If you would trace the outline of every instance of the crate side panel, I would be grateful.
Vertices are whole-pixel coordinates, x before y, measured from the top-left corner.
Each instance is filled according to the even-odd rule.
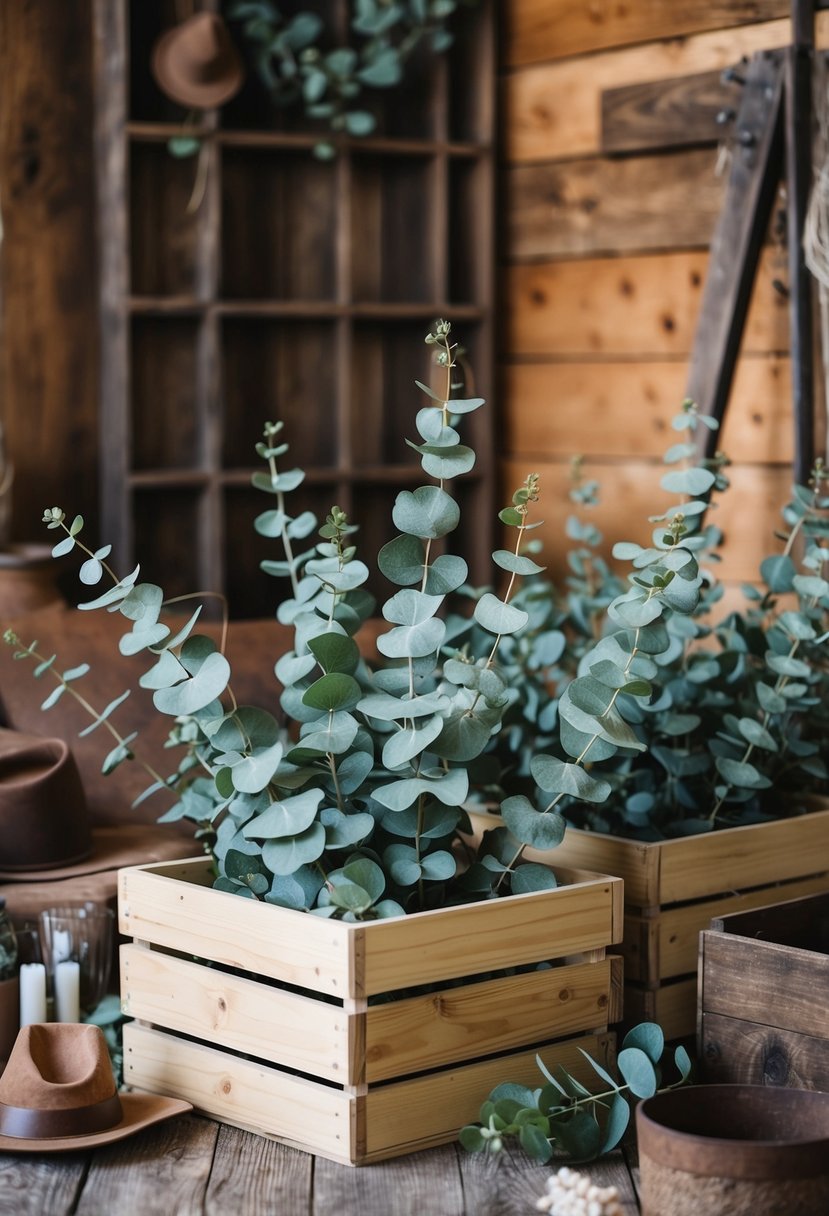
[[[643,1021],[655,1021],[659,1023],[667,1040],[695,1035],[696,1029],[696,1001],[697,979],[696,974],[686,979],[682,979],[650,990],[635,984],[626,985],[624,997],[624,1025],[629,1027]]]
[[[550,891],[446,909],[388,921],[378,921],[365,926],[365,994],[369,994],[438,981],[455,976],[477,974],[512,966],[544,961],[607,946],[614,936],[614,883],[613,879],[592,879]]]
[[[166,876],[164,867],[122,869],[119,876],[119,928],[124,935],[296,985],[344,998],[350,995],[349,931],[347,926],[254,900],[246,899]]]
[[[640,906],[658,903],[658,878],[659,856],[658,846],[598,833],[586,832],[569,826],[562,842],[554,851],[535,854],[534,859],[542,859],[549,864],[574,866],[616,876],[624,880],[624,901]]]
[[[829,1043],[825,1037],[819,1038],[795,1031],[711,1013],[704,1013],[701,1020],[700,1053],[704,1081],[712,1083],[734,1083],[782,1086],[829,1091]]]
[[[829,957],[815,952],[716,932],[707,931],[702,940],[703,1011],[728,1015],[771,1027],[793,1030],[829,1040],[829,1021],[826,1014],[829,1001]]]
[[[366,1153],[368,1158],[392,1155],[396,1152],[411,1151],[453,1139],[466,1123],[477,1121],[480,1106],[492,1089],[506,1079],[530,1086],[540,1085],[540,1075],[536,1062],[536,1049],[511,1054],[410,1080],[380,1086],[370,1090],[367,1099],[367,1132]],[[615,1035],[586,1036],[544,1046],[537,1050],[549,1069],[559,1062],[585,1084],[593,1083],[596,1076],[577,1048],[581,1047],[604,1065],[613,1063]]]
[[[133,945],[124,945],[120,950],[122,1009],[127,1015],[219,1045],[342,1084],[357,1083],[348,1076],[348,1015],[342,1007],[240,977],[201,964]]]
[[[804,877],[820,872],[829,853],[829,810],[819,810],[795,818],[728,829],[703,836],[688,837],[661,843],[661,903],[665,904]]]
[[[130,1022],[124,1026],[124,1067],[125,1083],[136,1088],[189,1100],[199,1112],[256,1132],[271,1135],[303,1149],[346,1161],[352,1158],[353,1099],[341,1091],[227,1054],[216,1048],[193,1042]]]
[[[664,979],[690,972],[696,966],[700,931],[708,928],[713,918],[761,907],[773,901],[792,899],[814,893],[821,893],[829,887],[829,874],[824,873],[809,878],[758,889],[745,893],[689,905],[666,908],[659,917],[658,971],[645,978]]]
[[[606,1026],[610,1010],[611,964],[609,958],[597,962],[571,965],[464,986],[373,1007],[367,1013],[366,1060],[366,1080],[372,1082],[432,1068]]]

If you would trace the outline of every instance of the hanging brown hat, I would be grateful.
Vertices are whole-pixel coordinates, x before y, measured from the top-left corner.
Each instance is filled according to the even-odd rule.
[[[149,1094],[118,1094],[103,1033],[96,1025],[77,1023],[31,1024],[20,1030],[0,1081],[0,1152],[59,1152],[94,1147],[120,1140],[148,1126],[192,1109],[190,1102]]]
[[[12,873],[47,870],[76,863],[89,856],[92,849],[90,817],[78,769],[67,743],[61,738],[48,738],[0,728],[0,871]]]
[[[237,93],[244,79],[244,67],[240,56],[221,17],[214,13],[200,12],[163,34],[156,42],[152,52],[152,71],[159,88],[169,97],[185,107],[204,109],[222,105]]]

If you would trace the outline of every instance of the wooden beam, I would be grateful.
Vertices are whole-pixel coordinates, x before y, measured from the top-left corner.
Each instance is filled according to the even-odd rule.
[[[511,356],[561,356],[596,359],[659,357],[685,358],[691,351],[708,258],[702,251],[624,257],[588,258],[572,261],[518,264],[506,270],[504,288],[510,306],[505,317],[505,348]],[[777,250],[765,249],[761,259],[745,330],[743,352],[765,354],[789,350],[787,299],[774,287],[780,272]]]
[[[669,153],[662,157],[599,158],[572,162],[519,166],[508,170],[506,180],[507,256],[512,260],[644,251],[708,246],[721,207],[723,183],[715,174],[715,157],[711,148]]]
[[[510,67],[589,53],[613,46],[680,38],[697,32],[754,23],[788,16],[789,0],[685,0],[681,5],[672,0],[638,0],[633,4],[620,4],[613,0],[594,0],[589,4],[573,4],[571,0],[517,0],[506,8],[509,15],[506,30],[506,61]]]
[[[601,95],[601,149],[604,154],[674,148],[704,143],[715,143],[723,136],[724,124],[717,119],[735,109],[740,100],[739,86],[734,82],[724,82],[721,71],[712,71],[688,76],[644,82],[603,91]]]
[[[597,155],[601,150],[601,96],[607,90],[707,72],[719,72],[760,51],[788,46],[791,34],[789,20],[780,20],[710,31],[678,40],[611,49],[592,55],[588,62],[579,57],[534,65],[508,74],[503,82],[505,156],[512,163]],[[819,13],[815,25],[817,47],[829,47],[829,13]]]

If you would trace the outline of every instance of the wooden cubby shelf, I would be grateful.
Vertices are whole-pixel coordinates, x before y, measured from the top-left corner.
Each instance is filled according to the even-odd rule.
[[[241,93],[220,110],[189,115],[160,93],[149,70],[152,45],[180,18],[174,0],[94,0],[98,47],[97,138],[101,235],[103,504],[106,525],[124,567],[137,560],[172,595],[195,589],[225,592],[233,617],[271,615],[283,589],[259,571],[259,562],[276,554],[251,526],[266,502],[249,484],[264,421],[282,418],[292,462],[306,469],[306,481],[290,505],[323,516],[335,501],[360,525],[359,542],[371,567],[378,545],[390,538],[393,498],[422,475],[405,443],[421,401],[413,380],[439,383],[424,336],[437,316],[453,321],[474,373],[474,392],[492,398],[494,17],[489,1],[458,17],[456,45],[447,57],[424,57],[403,88],[361,99],[378,116],[376,133],[365,139],[335,137],[336,158],[323,162],[312,151],[325,132],[308,130],[301,119],[274,109],[250,61]],[[467,420],[479,462],[457,491],[475,523],[456,541],[476,582],[488,581],[493,519],[493,406]],[[240,51],[248,57],[241,30],[221,0],[203,0],[195,6],[223,12]],[[330,0],[320,8],[343,32],[352,6],[347,0]],[[175,158],[167,143],[183,134],[201,141],[195,156]],[[371,588],[385,599],[390,587],[382,579]]]

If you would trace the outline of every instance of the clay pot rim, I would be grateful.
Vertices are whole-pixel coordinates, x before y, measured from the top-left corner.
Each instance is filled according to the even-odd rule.
[[[747,1084],[711,1084],[670,1091],[645,1100],[636,1109],[636,1123],[640,1157],[647,1157],[656,1163],[678,1171],[713,1177],[755,1179],[778,1179],[824,1175],[829,1169],[829,1119],[826,1132],[798,1139],[738,1139],[676,1129],[659,1120],[660,1107],[669,1109],[687,1097],[698,1102],[708,1099],[719,1107],[728,1102],[754,1100],[762,1093],[764,1102],[778,1101],[790,1107],[802,1102],[829,1110],[829,1092]]]

